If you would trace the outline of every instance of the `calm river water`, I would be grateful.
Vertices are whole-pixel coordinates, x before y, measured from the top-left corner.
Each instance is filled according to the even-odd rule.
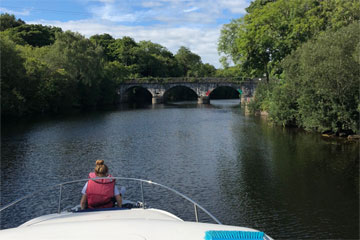
[[[208,210],[224,224],[245,226],[262,230],[276,239],[359,239],[359,144],[329,141],[316,134],[272,126],[260,118],[245,115],[237,100],[213,101],[211,105],[183,104],[149,106],[141,109],[123,109],[17,122],[3,122],[1,140],[1,206],[6,204],[24,195],[50,185],[70,180],[87,178],[88,173],[92,171],[96,159],[104,159],[112,175],[148,179],[172,187],[190,197]],[[56,209],[57,193],[58,189],[44,192],[3,212],[1,216],[1,228],[15,227],[32,217],[48,212],[48,207]],[[145,187],[148,205],[166,208],[186,219],[193,220],[193,207],[184,203],[177,197],[155,188]],[[78,203],[83,183],[63,191],[64,205]],[[127,187],[127,197],[137,198],[136,187],[132,182],[118,182]],[[204,214],[199,216],[204,220],[208,221]]]

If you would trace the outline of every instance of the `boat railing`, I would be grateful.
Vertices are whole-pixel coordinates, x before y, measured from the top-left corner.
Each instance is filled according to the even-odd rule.
[[[113,179],[127,181],[131,181],[138,182],[140,186],[141,196],[142,202],[142,206],[145,210],[146,206],[145,201],[146,201],[144,193],[144,184],[150,184],[148,185],[158,186],[176,194],[189,202],[193,204],[195,217],[196,222],[200,222],[199,221],[198,209],[202,210],[205,213],[214,221],[219,224],[221,224],[221,222],[208,211],[203,207],[190,198],[181,193],[174,189],[164,185],[148,180],[134,178],[118,177],[98,177],[94,178],[90,178],[70,181],[65,182],[47,187],[44,188],[37,191],[24,196],[0,208],[0,212],[12,206],[41,192],[47,191],[56,188],[60,189],[59,190],[57,213],[61,213],[61,204],[63,191],[63,187],[66,185],[82,182],[85,182],[89,180],[109,179]]]

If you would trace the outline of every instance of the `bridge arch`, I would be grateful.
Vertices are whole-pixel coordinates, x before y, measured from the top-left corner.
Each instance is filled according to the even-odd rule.
[[[153,94],[146,88],[142,86],[134,85],[132,86],[130,86],[123,91],[121,100],[122,102],[133,103],[152,103]]]
[[[180,85],[174,85],[176,86],[172,86],[165,90],[163,97],[164,102],[175,101],[195,100],[199,99],[198,98],[198,96],[195,90],[188,86]]]
[[[261,79],[242,79],[240,82],[238,79],[216,78],[203,78],[199,79],[177,78],[162,78],[156,79],[150,78],[148,79],[133,79],[119,85],[117,92],[119,95],[120,102],[126,102],[126,92],[130,89],[135,86],[144,88],[151,94],[152,98],[152,103],[154,104],[163,102],[164,93],[170,89],[177,86],[183,86],[191,89],[197,94],[198,98],[198,103],[209,103],[210,99],[209,95],[217,88],[222,87],[230,87],[238,91],[241,95],[241,102],[245,103],[249,102],[254,95],[257,84]]]
[[[228,86],[220,85],[210,91],[209,89],[208,95],[210,99],[239,99],[241,98],[240,94],[239,89],[233,86]]]

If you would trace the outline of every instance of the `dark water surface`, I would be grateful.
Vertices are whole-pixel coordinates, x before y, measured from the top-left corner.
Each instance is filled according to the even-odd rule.
[[[122,109],[46,119],[2,123],[1,148],[1,202],[2,206],[26,194],[37,191],[41,193],[1,213],[1,228],[14,227],[34,216],[56,211],[57,189],[49,192],[38,191],[43,187],[66,181],[85,178],[93,168],[96,159],[104,159],[113,176],[118,176],[148,179],[172,187],[193,199],[208,210],[224,224],[244,226],[262,230],[276,239],[359,239],[359,144],[327,140],[318,135],[292,129],[284,129],[272,126],[262,119],[244,115],[236,100],[212,101],[212,105],[183,104],[150,106],[142,109]],[[186,219],[193,220],[192,205],[187,205],[175,196],[155,188],[145,187],[146,200],[154,207],[163,207]],[[64,190],[64,207],[79,202],[82,183]],[[138,198],[136,186],[129,182],[118,182],[127,187],[127,197]],[[203,215],[199,215],[204,221],[209,220]]]

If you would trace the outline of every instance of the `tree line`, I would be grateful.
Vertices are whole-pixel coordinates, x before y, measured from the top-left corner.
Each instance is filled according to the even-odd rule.
[[[60,28],[35,24],[28,24],[12,15],[5,13],[0,16],[1,81],[1,116],[21,116],[36,113],[65,111],[72,108],[94,108],[113,104],[117,102],[116,87],[127,79],[146,77],[201,77],[221,75],[214,66],[202,62],[201,57],[182,45],[175,55],[162,45],[148,41],[142,41],[138,42],[127,36],[117,39],[108,34],[96,35],[86,38],[78,33],[64,31]]]
[[[354,0],[254,0],[246,10],[247,14],[226,24],[222,28],[217,51],[223,55],[221,61],[225,69],[251,77],[262,77],[266,80],[257,88],[254,100],[248,105],[252,112],[267,111],[271,120],[276,123],[286,126],[295,126],[321,132],[330,131],[335,133],[344,132],[359,132],[359,120],[360,102],[359,98],[360,78],[360,1]],[[229,67],[229,62],[233,62],[235,66]]]

